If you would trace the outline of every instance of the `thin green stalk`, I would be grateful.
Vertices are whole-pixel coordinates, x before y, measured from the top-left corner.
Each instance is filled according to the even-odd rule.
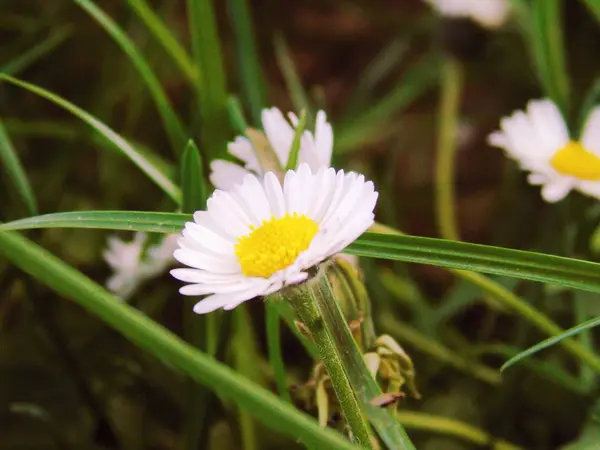
[[[336,346],[331,333],[324,320],[319,309],[313,288],[316,281],[312,280],[298,287],[290,288],[289,295],[285,298],[291,303],[299,317],[311,334],[313,340],[318,348],[321,359],[327,371],[345,418],[353,434],[355,441],[365,448],[373,449],[368,426],[364,418],[358,401],[354,394],[344,368],[339,351]]]
[[[285,401],[293,403],[289,393],[286,381],[286,375],[285,366],[281,350],[280,339],[280,314],[274,302],[266,302],[266,332],[269,364],[273,370],[278,393]]]
[[[447,239],[460,240],[456,219],[454,183],[454,170],[455,154],[457,146],[456,135],[458,120],[459,106],[463,77],[462,70],[458,61],[449,57],[443,64],[441,79],[441,88],[440,111],[437,150],[436,179],[436,192],[437,217],[440,236]]]
[[[565,331],[548,317],[536,309],[520,297],[511,292],[498,283],[480,274],[464,270],[452,269],[447,269],[452,273],[480,287],[499,301],[503,305],[509,308],[531,323],[537,328],[550,336],[554,336],[562,333]],[[597,372],[600,373],[600,357],[592,351],[578,342],[570,339],[565,339],[560,342],[569,352],[587,364]],[[376,223],[370,230],[382,233],[405,234],[390,227]]]
[[[485,446],[491,450],[520,450],[520,447],[514,445],[508,442],[497,439],[483,431],[469,424],[450,418],[412,411],[400,411],[396,414],[399,421],[407,428],[427,431],[454,436],[473,443],[479,446]]]
[[[262,109],[265,105],[265,85],[258,54],[253,26],[251,10],[248,4],[248,0],[228,0],[228,7],[229,15],[235,38],[237,61],[239,65],[237,72],[239,77],[243,97],[250,109],[254,126],[259,126],[261,122],[261,113]]]

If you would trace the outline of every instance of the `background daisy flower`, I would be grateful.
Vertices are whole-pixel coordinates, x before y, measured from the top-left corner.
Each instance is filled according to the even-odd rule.
[[[307,270],[342,250],[371,226],[374,219],[373,212],[378,195],[372,182],[365,180],[363,175],[325,168],[313,173],[307,163],[302,163],[297,171],[288,171],[282,184],[271,171],[260,178],[252,174],[246,175],[241,183],[228,192],[217,190],[208,201],[207,210],[194,213],[194,222],[187,222],[174,257],[181,263],[191,267],[171,270],[171,274],[176,278],[189,284],[179,289],[182,295],[210,295],[194,306],[195,313],[206,313],[221,308],[229,310],[254,297],[271,294],[285,286],[302,282],[308,278]]]
[[[105,260],[113,272],[106,282],[106,287],[122,299],[128,299],[142,283],[163,273],[168,267],[174,263],[173,252],[177,246],[178,234],[167,235],[157,244],[151,246],[144,252],[147,237],[146,233],[137,232],[132,241],[127,242],[116,236],[109,236],[108,241],[108,247],[103,254]]]
[[[243,162],[244,167],[232,162],[223,160],[213,160],[210,165],[211,171],[210,180],[217,189],[228,190],[243,180],[244,176],[251,172],[260,176],[264,173],[250,139],[240,136],[227,146],[229,153]],[[324,111],[318,111],[316,118],[315,130],[314,134],[306,129],[303,133],[298,156],[298,164],[307,163],[311,170],[315,172],[322,167],[329,167],[331,160],[333,145],[333,133],[331,125],[326,121],[326,115]],[[291,125],[278,108],[262,110],[262,122],[265,135],[277,158],[280,167],[284,168],[287,164],[296,127],[298,123],[298,118],[293,112],[288,114]]]
[[[428,3],[441,15],[448,17],[463,18],[469,18],[486,28],[497,28],[503,25],[506,21],[508,17],[510,8],[510,0],[424,0]]]
[[[600,108],[594,108],[587,118],[580,140],[574,140],[570,138],[567,126],[557,106],[548,99],[529,101],[525,112],[520,110],[501,120],[501,130],[491,134],[488,139],[489,144],[504,149],[509,157],[517,161],[522,169],[530,172],[528,179],[529,183],[542,186],[542,197],[549,202],[561,201],[572,189],[593,197],[600,198]]]

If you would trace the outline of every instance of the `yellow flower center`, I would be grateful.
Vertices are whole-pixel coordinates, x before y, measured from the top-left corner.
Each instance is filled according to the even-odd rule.
[[[251,227],[251,233],[238,239],[235,245],[235,253],[241,265],[242,273],[246,276],[267,278],[276,272],[289,266],[295,261],[299,254],[306,250],[317,233],[319,228],[317,223],[305,216],[295,213],[291,215],[287,214],[283,217],[266,220],[258,227]]]
[[[576,141],[570,141],[566,146],[555,153],[550,162],[551,165],[559,174],[572,176],[582,180],[595,181],[600,180],[600,158],[593,153],[586,150],[580,142]]]

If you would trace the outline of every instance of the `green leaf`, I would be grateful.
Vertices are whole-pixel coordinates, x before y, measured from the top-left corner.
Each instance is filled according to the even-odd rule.
[[[560,285],[600,293],[600,264],[582,260],[519,250],[433,238],[366,232],[343,252],[360,256],[425,264],[499,275]],[[101,211],[80,211],[48,214],[14,221],[0,225],[0,230],[16,230],[42,228],[89,228],[170,233],[180,231],[184,226],[186,221],[192,220],[192,216],[188,214],[153,212]]]
[[[174,152],[177,155],[186,144],[188,134],[179,119],[172,107],[166,94],[161,86],[160,82],[143,56],[132,41],[118,25],[98,7],[95,3],[90,0],[74,0],[80,6],[95,20],[105,29],[126,54],[144,81],[155,103],[168,135]]]
[[[186,50],[173,35],[168,27],[165,23],[152,9],[146,0],[128,0],[129,5],[148,28],[152,34],[163,47],[167,56],[171,57],[182,72],[186,76],[190,82],[195,83],[198,81],[198,72],[190,56]]]
[[[4,232],[0,234],[0,251],[18,267],[58,293],[74,301],[118,331],[132,342],[180,372],[185,374],[214,391],[224,399],[229,399],[267,426],[317,448],[348,450],[356,448],[333,430],[320,428],[315,420],[249,380],[237,374],[231,369],[192,347],[136,309],[120,301],[94,282],[46,250],[16,233]]]
[[[274,40],[274,44],[277,63],[283,75],[293,106],[296,111],[300,111],[305,110],[307,115],[307,123],[314,123],[312,119],[312,110],[307,96],[295,66],[284,38],[281,34],[277,34]]]
[[[231,126],[240,134],[245,134],[248,127],[239,99],[235,95],[230,95],[228,99],[228,109]]]
[[[20,87],[46,99],[53,103],[70,112],[89,125],[115,146],[137,166],[156,184],[179,205],[181,199],[181,194],[179,189],[160,168],[154,165],[122,137],[106,125],[87,112],[61,97],[51,92],[33,84],[6,75],[0,74],[0,79]]]
[[[201,157],[200,153],[194,142],[190,139],[184,151],[181,162],[182,205],[182,211],[186,213],[192,213],[206,207],[206,202],[208,195],[206,183],[203,175],[204,173]]]
[[[228,6],[229,16],[232,27],[234,33],[238,67],[237,74],[238,72],[243,97],[249,107],[252,114],[252,118],[255,126],[260,126],[262,109],[265,107],[265,83],[256,46],[256,42],[251,13],[247,0],[228,0]]]
[[[600,99],[600,77],[597,77],[594,81],[591,87],[589,88],[584,97],[578,118],[577,128],[578,130],[578,138],[582,137],[585,124],[589,115],[592,110],[597,104]]]
[[[513,357],[503,364],[500,371],[503,371],[520,361],[534,354],[559,342],[564,339],[578,334],[600,325],[600,317],[596,317],[571,328],[560,334],[547,339],[525,350]]]
[[[280,324],[280,314],[274,300],[266,302],[266,334],[269,363],[272,369],[279,395],[287,402],[293,403],[288,390],[285,367],[281,349]]]
[[[7,75],[16,75],[24,70],[39,60],[53,51],[63,43],[66,39],[72,35],[72,28],[68,26],[63,26],[46,38],[42,40],[37,44],[10,61],[0,66],[0,73],[3,73]]]
[[[298,163],[298,159],[302,136],[306,127],[306,117],[307,115],[305,110],[302,110],[300,116],[299,121],[295,129],[294,134],[293,140],[291,146],[289,155],[285,170],[286,171],[295,169]]]
[[[37,214],[37,202],[32,188],[10,139],[2,123],[0,121],[0,161],[9,179],[12,183],[26,206],[30,214]]]
[[[199,78],[196,88],[198,105],[202,122],[202,147],[206,150],[205,154],[209,160],[223,156],[226,152],[226,148],[229,136],[228,107],[228,98],[226,90],[226,80],[222,56],[223,52],[220,45],[215,16],[212,0],[187,0],[193,59],[199,71]]]
[[[531,30],[532,48],[535,54],[535,58],[538,68],[538,72],[547,95],[557,104],[564,114],[568,113],[569,99],[569,82],[564,51],[564,42],[562,18],[562,0],[534,0],[532,6],[532,12],[533,26]]]
[[[599,23],[600,23],[600,2],[597,1],[599,0],[582,0],[583,3],[587,6],[589,10]]]

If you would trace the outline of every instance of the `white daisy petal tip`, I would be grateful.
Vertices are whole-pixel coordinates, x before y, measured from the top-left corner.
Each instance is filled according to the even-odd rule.
[[[488,136],[488,143],[504,150],[508,156],[516,161],[522,169],[528,172],[528,180],[530,184],[540,186],[542,198],[547,202],[554,203],[562,200],[573,190],[595,198],[600,197],[600,108],[593,109],[586,120],[580,140],[575,140],[569,130],[559,108],[550,99],[529,100],[524,111],[519,110],[500,120],[500,130],[492,133]]]
[[[509,16],[511,7],[510,0],[424,0],[428,3],[442,16],[453,18],[469,18],[486,28],[492,29],[496,29],[502,26],[507,20]]]
[[[173,269],[170,275],[189,284],[179,291],[184,295],[209,295],[195,306],[194,311],[200,314],[222,308],[228,310],[251,298],[269,295],[286,286],[301,283],[307,280],[310,269],[342,250],[371,226],[377,196],[373,183],[356,174],[333,171],[332,176],[337,182],[323,183],[323,171],[314,173],[308,164],[301,164],[298,169],[287,173],[282,186],[274,175],[268,173],[259,179],[252,175],[247,175],[243,182],[224,195],[214,195],[208,203],[206,213],[193,215],[197,226],[212,230],[218,229],[220,223],[234,217],[240,221],[240,233],[233,237],[235,244],[215,247],[211,233],[184,233],[180,241],[180,248],[174,251],[174,258],[191,269]],[[252,217],[263,217],[257,223]],[[304,195],[309,192],[315,195]]]

